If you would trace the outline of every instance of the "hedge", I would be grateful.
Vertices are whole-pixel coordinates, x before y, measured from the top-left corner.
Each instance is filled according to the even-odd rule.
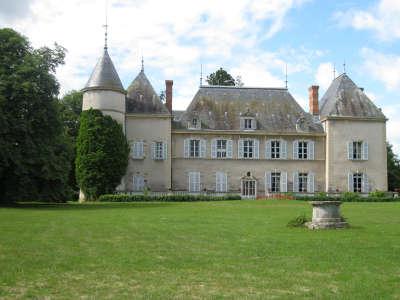
[[[102,202],[153,202],[151,201],[158,202],[183,202],[206,201],[213,201],[236,200],[241,200],[241,196],[236,194],[220,196],[195,195],[186,194],[184,195],[175,195],[155,196],[139,194],[132,195],[128,194],[107,194],[99,196],[98,200]]]
[[[300,196],[295,198],[296,200],[305,201],[332,201],[353,202],[398,202],[400,201],[400,197],[370,197],[372,196],[364,197],[344,197],[338,196],[340,197],[334,197],[308,196]]]

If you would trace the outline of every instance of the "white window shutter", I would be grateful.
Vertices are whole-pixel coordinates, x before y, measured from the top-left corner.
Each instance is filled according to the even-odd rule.
[[[362,178],[362,192],[364,193],[368,193],[369,191],[369,183],[367,174],[363,173]]]
[[[192,176],[193,178],[192,172],[189,172],[188,175],[188,191],[191,192],[192,190]]]
[[[307,184],[307,192],[312,193],[314,193],[315,189],[315,182],[314,184],[315,177],[314,173],[310,172],[308,173]]]
[[[206,140],[202,139],[200,141],[200,156],[201,158],[205,158],[206,156]]]
[[[348,155],[348,159],[351,160],[353,159],[353,143],[354,142],[350,141],[347,143]]]
[[[265,158],[267,159],[271,159],[271,140],[267,140],[266,142],[265,153]]]
[[[156,159],[156,142],[152,142],[152,147],[151,145],[152,152],[151,150],[152,154],[152,158],[153,160]]]
[[[225,180],[225,192],[228,192],[228,184],[227,177],[228,177],[226,172],[225,174],[224,172]]]
[[[287,159],[287,142],[285,140],[281,139],[280,142],[280,158],[283,159]]]
[[[299,192],[299,188],[298,179],[299,175],[298,177],[298,172],[294,172],[293,175],[293,192]]]
[[[238,158],[241,159],[242,159],[244,154],[243,155],[244,151],[244,143],[243,139],[239,139],[238,144]]]
[[[265,194],[268,194],[271,190],[271,172],[265,172]]]
[[[253,140],[254,142],[253,141],[254,145],[254,157],[255,159],[259,159],[259,141],[256,139]]]
[[[140,141],[140,157],[143,158],[144,156],[144,141]]]
[[[130,154],[133,159],[135,156],[136,144],[135,142],[131,142],[131,145],[130,143],[131,149]]]
[[[232,140],[228,139],[230,140],[227,140],[227,146],[226,157],[228,158],[232,158],[233,156],[233,144]]]
[[[215,191],[218,192],[219,192],[220,188],[220,172],[216,172],[215,175],[216,173],[215,181],[216,179],[215,184]]]
[[[244,118],[240,117],[240,130],[243,130],[245,125],[244,126],[245,121],[244,123]]]
[[[308,156],[307,156],[309,160],[314,160],[314,155],[315,142],[313,141],[308,141],[308,148],[307,146],[308,152]]]
[[[217,158],[217,141],[216,139],[212,139],[211,142],[211,158]]]
[[[296,141],[293,141],[293,159],[296,160],[298,159],[298,140],[294,140]]]
[[[281,172],[280,185],[280,191],[283,192],[287,192],[287,172]]]
[[[350,192],[354,192],[353,179],[353,175],[352,173],[348,173],[348,191]]]
[[[163,142],[163,158],[165,161],[168,157],[168,144],[165,142]]]
[[[364,160],[368,160],[368,151],[369,149],[368,150],[369,145],[368,147],[368,142],[364,141],[362,144],[362,159]]]
[[[184,157],[187,158],[189,157],[189,152],[190,148],[189,150],[190,144],[190,139],[185,139],[184,142]]]
[[[257,128],[257,123],[256,119],[252,119],[251,124],[251,129],[254,130]]]

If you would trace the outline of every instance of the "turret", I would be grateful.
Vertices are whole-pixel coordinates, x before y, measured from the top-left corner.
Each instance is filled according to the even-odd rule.
[[[101,110],[105,115],[109,115],[123,126],[125,133],[125,97],[126,93],[123,87],[120,79],[116,71],[107,49],[107,45],[105,45],[103,54],[96,65],[87,83],[83,89],[83,110],[87,110],[91,108]]]

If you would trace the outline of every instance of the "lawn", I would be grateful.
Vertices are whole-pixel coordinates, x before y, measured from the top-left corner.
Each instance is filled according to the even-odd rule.
[[[255,201],[240,201],[181,203],[117,203],[46,205],[24,205],[13,208],[0,208],[0,298],[59,298],[63,299],[90,298],[142,298],[161,299],[176,298],[185,299],[198,298],[329,299],[400,299],[400,203],[343,203],[342,212],[353,227],[344,230],[312,231],[306,229],[285,227],[289,220],[303,213],[311,215],[309,203],[283,200]]]

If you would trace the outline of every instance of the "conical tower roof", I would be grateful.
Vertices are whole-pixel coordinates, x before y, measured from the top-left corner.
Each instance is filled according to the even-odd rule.
[[[102,90],[112,90],[120,92],[125,94],[125,91],[123,87],[120,79],[112,61],[109,55],[106,46],[103,53],[103,54],[100,58],[95,67],[90,77],[83,90],[84,91],[95,89]]]
[[[330,86],[321,99],[320,117],[333,116],[354,117],[373,118],[377,118],[381,119],[385,117],[382,112],[367,96],[363,91],[364,90],[360,88],[344,73],[334,79]]]
[[[135,79],[132,82],[127,89],[126,108],[126,113],[141,113],[170,114],[168,110],[165,105],[161,101],[159,96],[158,96],[149,80],[145,74],[143,68],[142,69]]]

